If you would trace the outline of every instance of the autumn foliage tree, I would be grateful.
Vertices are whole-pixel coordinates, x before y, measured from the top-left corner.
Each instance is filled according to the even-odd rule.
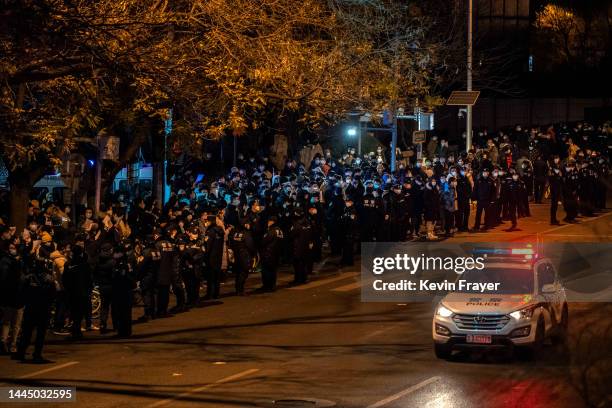
[[[339,121],[349,109],[378,110],[389,107],[436,104],[440,81],[449,72],[451,49],[456,49],[452,33],[441,25],[436,13],[444,9],[442,0],[419,1],[387,0],[176,0],[1,0],[0,23],[0,152],[10,172],[12,220],[19,225],[24,222],[27,194],[34,181],[76,147],[76,136],[93,137],[102,131],[122,136],[122,158],[117,166],[128,163],[150,128],[172,107],[178,127],[196,149],[203,138],[218,139],[229,133],[246,134],[262,127],[271,127],[295,140],[304,129],[314,131]]]

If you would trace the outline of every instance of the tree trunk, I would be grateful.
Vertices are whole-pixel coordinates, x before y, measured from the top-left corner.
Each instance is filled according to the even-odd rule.
[[[23,183],[13,182],[10,187],[10,224],[16,226],[18,231],[22,231],[25,226],[27,221],[29,197],[31,186],[27,183]]]

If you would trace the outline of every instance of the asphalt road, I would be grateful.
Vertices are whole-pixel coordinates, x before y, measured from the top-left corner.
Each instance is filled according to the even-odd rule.
[[[318,270],[310,283],[300,287],[287,288],[291,277],[288,270],[281,274],[281,289],[274,294],[260,294],[243,297],[226,296],[219,302],[169,318],[136,325],[133,338],[118,340],[88,332],[85,341],[73,344],[52,336],[44,354],[55,363],[41,366],[0,359],[0,386],[77,386],[77,404],[47,404],[43,406],[114,407],[284,407],[323,406],[329,400],[339,407],[371,408],[380,407],[581,407],[607,400],[610,405],[611,321],[612,304],[570,304],[570,338],[566,346],[547,346],[536,361],[521,360],[502,353],[461,354],[450,361],[436,360],[432,350],[431,321],[434,305],[430,303],[389,304],[360,302],[358,267],[339,269],[330,258]],[[532,206],[533,218],[519,220],[521,231],[504,232],[503,227],[486,234],[465,234],[455,237],[452,241],[523,241],[538,238],[545,241],[602,242],[612,238],[612,212],[592,219],[582,219],[580,224],[551,227],[547,221],[547,206]],[[248,280],[253,289],[258,283],[257,276]],[[232,286],[228,284],[222,290],[229,295]]]

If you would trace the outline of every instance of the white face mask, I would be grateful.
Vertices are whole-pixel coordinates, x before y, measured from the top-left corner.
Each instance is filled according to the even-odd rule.
[[[518,180],[519,176],[518,178],[518,175],[514,175],[512,176],[513,180],[516,180],[514,181]]]

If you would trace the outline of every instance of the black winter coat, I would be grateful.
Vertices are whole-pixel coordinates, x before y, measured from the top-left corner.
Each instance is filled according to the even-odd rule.
[[[7,253],[2,253],[0,260],[0,306],[4,306],[18,308],[23,306],[24,275],[25,273],[24,264],[22,260],[14,257]]]
[[[206,230],[205,239],[205,243],[207,258],[207,265],[214,270],[220,270],[222,266],[223,253],[224,247],[224,232],[220,226],[216,225],[212,225]]]
[[[264,235],[262,244],[262,248],[261,259],[264,264],[272,266],[277,266],[279,261],[282,244],[284,235],[280,227],[276,225],[272,225]]]
[[[438,221],[440,218],[440,194],[437,186],[432,186],[428,184],[424,190],[424,217],[425,221]]]

